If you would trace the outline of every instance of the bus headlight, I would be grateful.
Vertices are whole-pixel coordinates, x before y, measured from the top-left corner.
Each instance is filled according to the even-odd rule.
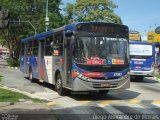
[[[88,82],[89,78],[81,74],[80,73],[77,77],[83,80],[87,80]]]
[[[87,81],[91,79],[85,76],[81,73],[79,71],[75,71],[73,72],[72,73],[72,77],[78,77],[78,78],[83,80],[87,80]]]

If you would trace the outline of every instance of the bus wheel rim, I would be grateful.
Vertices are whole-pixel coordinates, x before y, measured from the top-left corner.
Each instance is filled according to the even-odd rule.
[[[30,80],[32,79],[32,75],[31,71],[29,76]]]
[[[61,88],[61,80],[59,78],[57,81],[57,90],[60,90]]]

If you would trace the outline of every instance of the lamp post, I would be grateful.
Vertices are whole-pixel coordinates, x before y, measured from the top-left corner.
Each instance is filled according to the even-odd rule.
[[[45,21],[46,29],[46,33],[48,30],[49,21],[48,12],[48,0],[46,0],[46,14]]]

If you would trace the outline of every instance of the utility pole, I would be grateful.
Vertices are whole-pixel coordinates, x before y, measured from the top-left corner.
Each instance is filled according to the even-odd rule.
[[[73,11],[73,24],[75,21],[75,6],[74,4]]]
[[[48,10],[48,0],[46,0],[46,16],[45,21],[46,29],[46,33],[48,30],[49,23]]]

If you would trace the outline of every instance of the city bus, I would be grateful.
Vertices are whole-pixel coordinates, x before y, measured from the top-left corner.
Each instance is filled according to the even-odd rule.
[[[131,41],[129,42],[130,54],[130,71],[131,79],[139,80],[142,81],[145,76],[154,76],[155,68],[155,45],[156,44],[142,41]]]
[[[46,82],[55,85],[55,88],[59,95],[65,95],[69,91],[97,91],[101,94],[106,94],[109,90],[114,89],[125,89],[130,87],[129,65],[129,36],[128,27],[124,25],[115,24],[111,23],[97,22],[80,22],[71,24],[46,32],[27,38],[22,39],[21,43],[20,68],[22,72],[28,75],[30,80],[33,81],[38,78],[42,82]]]

